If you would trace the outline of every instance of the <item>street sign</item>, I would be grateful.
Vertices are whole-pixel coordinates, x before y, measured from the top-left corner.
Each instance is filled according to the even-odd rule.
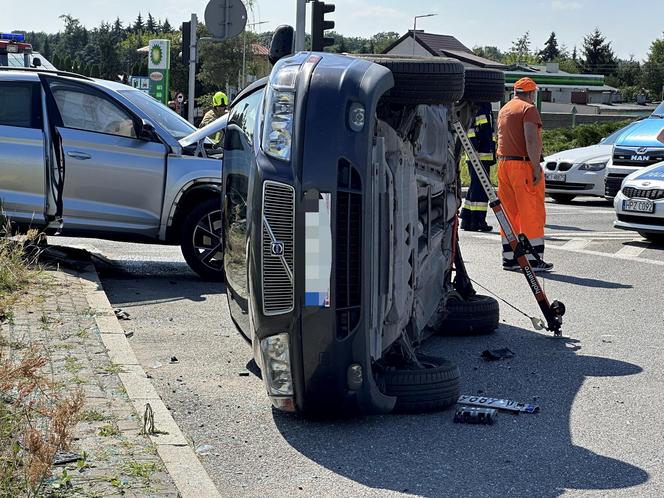
[[[205,23],[208,30],[215,39],[222,40],[228,39],[237,36],[245,30],[247,19],[247,11],[245,5],[239,0],[210,0],[205,11]]]

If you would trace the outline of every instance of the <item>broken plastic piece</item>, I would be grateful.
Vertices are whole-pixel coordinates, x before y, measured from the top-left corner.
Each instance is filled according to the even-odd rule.
[[[540,407],[537,405],[517,402],[509,400],[476,396],[461,395],[457,401],[458,404],[463,405],[475,406],[491,408],[513,412],[536,413],[540,412]]]
[[[459,406],[455,412],[454,421],[456,423],[462,423],[479,424],[490,425],[494,423],[497,415],[497,410],[492,408],[484,408],[468,406]]]
[[[486,350],[482,352],[481,356],[487,361],[494,361],[513,358],[516,354],[506,347],[501,349],[491,350]]]
[[[546,326],[543,320],[539,318],[535,317],[531,317],[531,321],[535,330],[539,331],[543,330],[547,327]]]

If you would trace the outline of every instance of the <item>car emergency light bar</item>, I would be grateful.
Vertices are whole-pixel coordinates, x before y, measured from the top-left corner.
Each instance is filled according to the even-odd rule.
[[[478,156],[461,123],[457,120],[453,124],[454,129],[488,198],[490,206],[493,210],[503,232],[513,250],[518,263],[528,282],[530,288],[546,320],[546,325],[542,323],[540,319],[533,319],[533,325],[538,329],[544,328],[558,336],[562,335],[561,329],[565,312],[565,305],[559,301],[554,301],[550,303],[531,266],[527,256],[529,252],[537,258],[537,254],[524,234],[516,235],[510,221]]]
[[[16,42],[24,42],[25,40],[25,35],[21,33],[0,33],[0,40],[8,40]]]

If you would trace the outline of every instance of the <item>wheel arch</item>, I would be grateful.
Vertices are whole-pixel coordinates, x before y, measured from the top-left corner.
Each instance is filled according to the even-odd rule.
[[[167,243],[179,244],[180,240],[182,225],[188,214],[199,203],[218,197],[221,207],[221,184],[207,181],[203,182],[198,181],[194,181],[183,187],[176,197],[170,212],[165,238]]]

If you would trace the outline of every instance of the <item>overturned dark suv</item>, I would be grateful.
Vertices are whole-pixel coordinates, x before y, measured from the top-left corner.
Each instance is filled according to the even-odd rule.
[[[491,70],[464,70],[463,64],[451,59],[384,58],[380,56],[351,57],[325,53],[301,53],[279,60],[269,78],[246,89],[232,104],[225,138],[223,178],[224,256],[230,311],[237,328],[251,344],[271,401],[279,409],[305,413],[419,411],[443,408],[454,403],[459,395],[459,369],[450,361],[420,354],[417,347],[433,333],[490,332],[498,325],[498,304],[492,299],[475,294],[466,275],[456,239],[461,192],[459,179],[460,147],[450,123],[459,118],[464,125],[473,122],[474,101],[499,101],[504,91],[504,74]]]

